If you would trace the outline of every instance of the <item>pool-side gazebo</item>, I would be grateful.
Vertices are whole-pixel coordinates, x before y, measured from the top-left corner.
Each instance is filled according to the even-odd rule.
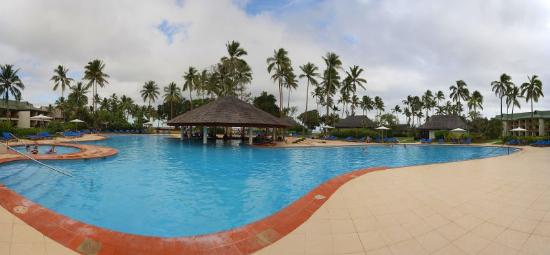
[[[167,124],[171,126],[181,127],[184,126],[203,126],[203,143],[207,143],[208,127],[249,127],[249,142],[251,145],[253,141],[252,128],[286,128],[291,125],[252,105],[234,97],[221,97],[214,101],[182,114],[171,119]],[[183,127],[181,133],[183,138]]]

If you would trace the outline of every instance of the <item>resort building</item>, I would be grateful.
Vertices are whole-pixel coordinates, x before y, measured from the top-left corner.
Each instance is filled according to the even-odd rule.
[[[510,135],[512,129],[519,128],[525,129],[527,131],[517,131],[513,134],[524,136],[543,136],[550,135],[550,110],[546,111],[541,111],[535,110],[533,113],[533,116],[531,112],[526,112],[510,114],[503,114],[501,118],[501,115],[497,115],[495,118],[497,119],[502,119],[502,125],[503,129],[502,134],[504,136]]]
[[[375,123],[366,116],[364,115],[356,115],[354,116],[349,116],[344,119],[341,119],[335,124],[335,128],[373,128],[375,127]]]
[[[34,106],[30,103],[25,101],[21,101],[9,100],[7,104],[2,100],[0,103],[0,120],[4,121],[9,119],[13,125],[19,128],[29,128],[37,124],[36,121],[31,120],[31,117],[41,114],[45,115],[48,114],[48,109],[38,108]],[[10,117],[8,119],[7,115],[8,109],[10,113]]]
[[[428,117],[427,121],[422,125],[418,129],[423,132],[422,136],[427,137],[431,139],[435,139],[435,131],[448,131],[453,129],[460,128],[466,130],[467,126],[466,122],[458,115],[434,115],[429,117]]]

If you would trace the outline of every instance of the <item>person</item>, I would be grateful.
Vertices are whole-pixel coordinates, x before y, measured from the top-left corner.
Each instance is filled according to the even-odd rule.
[[[35,144],[31,152],[33,154],[38,154],[39,150],[38,152],[38,145]]]
[[[26,152],[30,152],[31,148],[30,144],[26,144],[25,147]]]
[[[56,146],[54,143],[49,150],[48,149],[47,154],[55,154],[56,152],[55,148]]]

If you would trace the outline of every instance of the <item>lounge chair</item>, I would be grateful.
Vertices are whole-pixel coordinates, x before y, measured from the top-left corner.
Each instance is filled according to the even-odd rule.
[[[12,133],[8,132],[2,132],[2,135],[1,140],[6,141],[14,140],[18,140]]]
[[[439,139],[438,140],[438,144],[444,144],[445,142],[446,141],[442,138],[441,138]]]
[[[39,135],[37,136],[39,136],[43,139],[50,139],[54,137],[48,132],[41,132],[37,134]]]
[[[356,141],[355,140],[353,137],[349,136],[344,139],[342,140],[350,142]]]

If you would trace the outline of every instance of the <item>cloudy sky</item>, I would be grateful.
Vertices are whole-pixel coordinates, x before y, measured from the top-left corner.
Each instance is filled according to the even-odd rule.
[[[275,94],[276,86],[268,77],[265,61],[275,49],[282,47],[288,50],[295,67],[310,61],[322,67],[322,56],[329,50],[340,55],[345,67],[358,65],[365,69],[365,77],[368,81],[366,90],[359,93],[383,97],[388,109],[399,102],[407,95],[418,95],[427,89],[448,91],[448,87],[460,79],[465,80],[471,90],[479,90],[485,97],[484,116],[493,116],[499,112],[497,99],[490,90],[490,82],[496,79],[504,72],[510,74],[517,85],[526,81],[528,75],[536,74],[541,77],[547,98],[536,104],[536,109],[550,109],[550,2],[545,0],[465,0],[461,1],[355,0],[279,0],[164,0],[160,1],[110,0],[85,1],[65,0],[1,0],[0,17],[0,64],[14,64],[19,68],[26,87],[22,98],[38,105],[52,104],[61,93],[52,91],[52,84],[49,80],[55,67],[60,64],[70,68],[70,76],[77,80],[81,79],[83,66],[91,59],[98,58],[106,61],[106,72],[111,76],[109,85],[100,91],[100,95],[124,93],[139,101],[139,89],[146,80],[154,80],[163,87],[173,80],[182,85],[182,74],[190,65],[200,68],[208,67],[225,54],[225,44],[231,40],[239,41],[249,54],[246,58],[253,70],[252,94],[257,95],[264,90]],[[297,91],[292,94],[291,103],[303,109],[305,87],[303,81]]]

